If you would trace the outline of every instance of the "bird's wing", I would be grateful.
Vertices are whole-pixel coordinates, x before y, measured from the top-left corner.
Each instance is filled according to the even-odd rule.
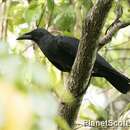
[[[97,54],[96,63],[99,64],[100,68],[102,66],[103,67],[111,69],[113,68],[101,55]]]
[[[75,38],[64,36],[57,36],[56,39],[58,46],[59,50],[63,51],[65,53],[69,54],[69,55],[74,57],[75,58],[77,52],[79,41],[79,40]]]

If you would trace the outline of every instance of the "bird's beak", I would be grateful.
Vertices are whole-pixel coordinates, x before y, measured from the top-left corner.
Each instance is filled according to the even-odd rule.
[[[19,40],[27,40],[25,39],[30,40],[32,39],[32,38],[31,34],[27,33],[25,34],[24,34],[16,39]]]

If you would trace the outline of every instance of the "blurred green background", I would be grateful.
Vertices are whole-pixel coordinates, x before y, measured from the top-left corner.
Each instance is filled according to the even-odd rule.
[[[58,125],[64,130],[68,130],[69,128],[62,118],[57,116],[58,108],[58,102],[60,98],[68,103],[72,98],[70,93],[64,94],[64,83],[67,73],[63,74],[50,63],[41,52],[39,48],[35,45],[30,46],[33,42],[25,41],[16,41],[16,38],[20,35],[33,29],[38,25],[47,29],[55,35],[62,35],[73,36],[79,38],[81,37],[82,22],[87,13],[92,7],[96,0],[0,0],[0,71],[0,130],[56,130],[56,125]],[[107,82],[103,79],[99,78],[94,78],[84,97],[80,110],[78,118],[75,124],[75,127],[82,127],[79,129],[90,129],[94,130],[99,128],[85,128],[81,125],[83,121],[90,120],[104,120],[108,119],[115,120],[121,119],[122,120],[129,118],[130,114],[129,110],[130,94],[122,95],[118,92]],[[109,44],[103,48],[100,52],[114,67],[124,74],[130,77],[130,25],[117,33]],[[113,5],[101,34],[103,36],[107,28],[114,20],[116,16],[115,11],[118,4],[122,5],[123,11],[123,15],[120,19],[126,22],[130,21],[130,0],[117,0]]]

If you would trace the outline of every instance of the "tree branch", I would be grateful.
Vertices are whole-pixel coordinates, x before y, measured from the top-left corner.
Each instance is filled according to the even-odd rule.
[[[107,28],[109,29],[107,29],[105,34],[107,34],[105,36],[100,38],[99,41],[99,48],[97,49],[100,49],[105,45],[110,42],[113,36],[121,29],[130,25],[130,22],[125,23],[125,22],[120,21],[120,17],[121,18],[123,14],[123,10],[122,5],[118,4],[117,3],[116,12],[116,18],[112,24]]]
[[[82,35],[79,46],[76,58],[71,72],[67,81],[67,85],[66,86],[67,88],[72,94],[75,98],[75,99],[71,104],[67,104],[62,102],[60,105],[60,109],[59,111],[61,116],[64,117],[70,126],[73,127],[74,122],[77,116],[78,111],[81,104],[82,98],[84,93],[87,89],[90,78],[91,73],[96,57],[97,50],[98,46],[98,42],[97,41],[100,35],[101,30],[106,16],[111,7],[112,3],[113,0],[97,0],[97,1],[91,10],[86,17],[83,24]]]
[[[130,25],[130,23],[129,22],[125,23],[121,22],[122,21],[119,21],[115,22],[111,28],[110,28],[108,32],[105,36],[100,38],[99,41],[99,49],[100,49],[105,45],[110,42],[113,36],[121,29]]]

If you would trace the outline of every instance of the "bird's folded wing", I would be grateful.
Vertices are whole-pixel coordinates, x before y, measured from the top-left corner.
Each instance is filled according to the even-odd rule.
[[[69,54],[69,55],[74,57],[75,58],[77,52],[79,41],[78,39],[65,36],[57,36],[56,40],[57,38],[58,48],[65,53]]]

